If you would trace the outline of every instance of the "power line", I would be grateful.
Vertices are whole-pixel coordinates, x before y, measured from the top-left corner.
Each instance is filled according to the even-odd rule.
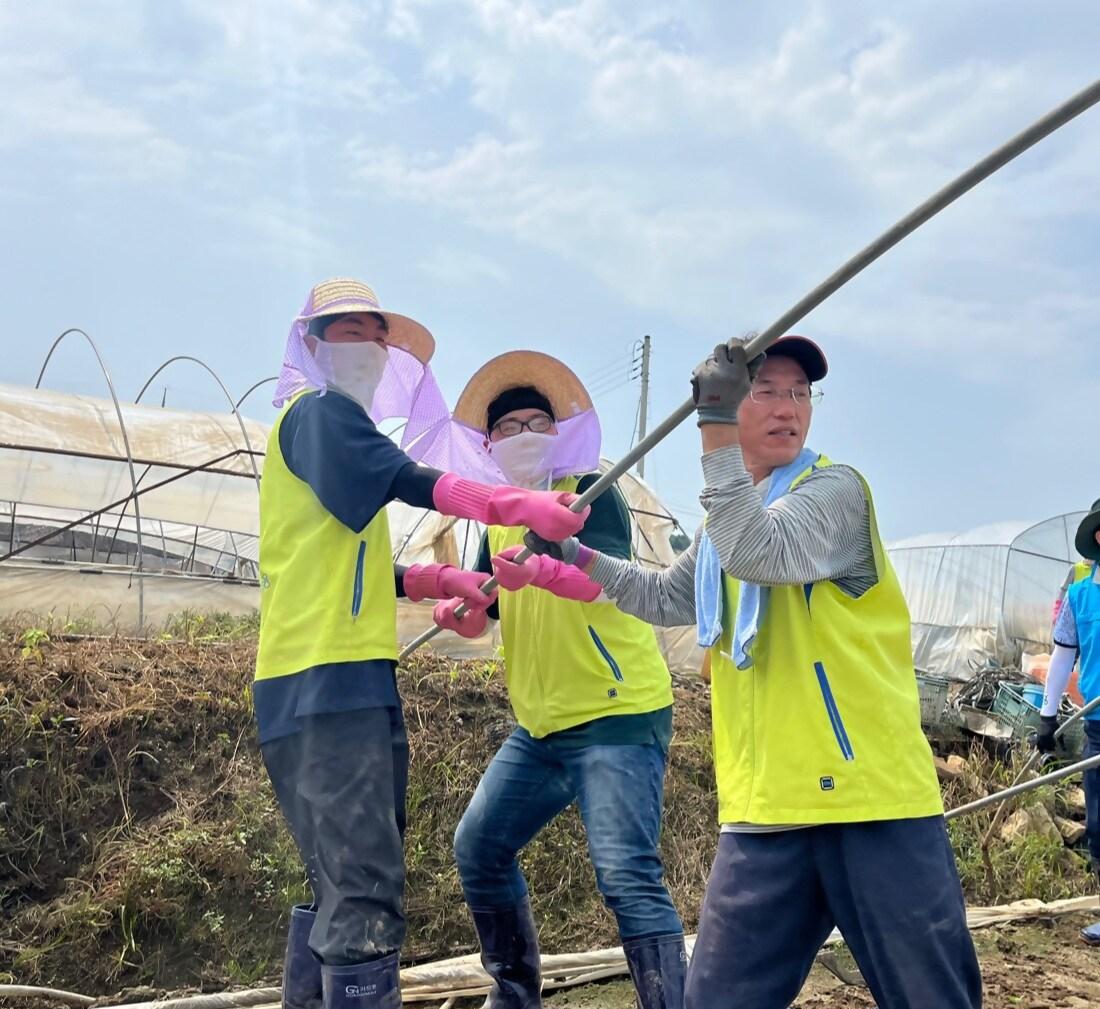
[[[607,381],[587,388],[591,397],[600,397],[629,385],[632,380],[630,376],[625,376]]]

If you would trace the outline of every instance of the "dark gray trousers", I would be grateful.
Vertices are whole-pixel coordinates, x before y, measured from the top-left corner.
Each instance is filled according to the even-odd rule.
[[[278,800],[305,865],[318,914],[308,944],[326,965],[347,965],[367,962],[398,950],[405,938],[403,841],[408,770],[408,740],[400,708],[370,708],[302,717],[301,732],[269,741],[260,748]]]

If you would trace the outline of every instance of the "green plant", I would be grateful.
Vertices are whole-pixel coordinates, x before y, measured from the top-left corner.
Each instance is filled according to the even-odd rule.
[[[25,629],[21,638],[22,643],[21,656],[24,661],[32,659],[40,663],[43,658],[41,646],[50,643],[49,633],[44,629],[37,626]]]

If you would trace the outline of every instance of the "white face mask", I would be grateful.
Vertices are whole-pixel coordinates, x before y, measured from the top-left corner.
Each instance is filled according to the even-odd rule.
[[[375,342],[330,343],[318,340],[313,354],[328,384],[356,400],[369,412],[375,393],[380,382],[388,359],[388,351],[385,345]]]
[[[490,453],[511,484],[528,489],[544,489],[549,486],[551,477],[549,457],[555,435],[525,431],[519,434],[490,443]]]

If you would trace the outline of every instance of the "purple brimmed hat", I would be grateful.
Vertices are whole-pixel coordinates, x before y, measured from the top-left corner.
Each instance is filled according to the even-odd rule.
[[[398,411],[387,416],[409,416],[408,394],[415,391],[410,383],[417,384],[426,373],[435,349],[434,338],[425,327],[409,317],[382,309],[374,291],[366,284],[350,278],[332,278],[312,287],[305,304],[292,323],[285,347],[283,365],[272,402],[278,408],[298,392],[309,387],[325,392],[326,380],[305,340],[310,321],[327,316],[341,316],[356,312],[377,313],[386,319],[386,345],[403,353],[393,357],[380,386],[380,394],[389,409]],[[372,411],[371,416],[377,422],[383,416]]]

